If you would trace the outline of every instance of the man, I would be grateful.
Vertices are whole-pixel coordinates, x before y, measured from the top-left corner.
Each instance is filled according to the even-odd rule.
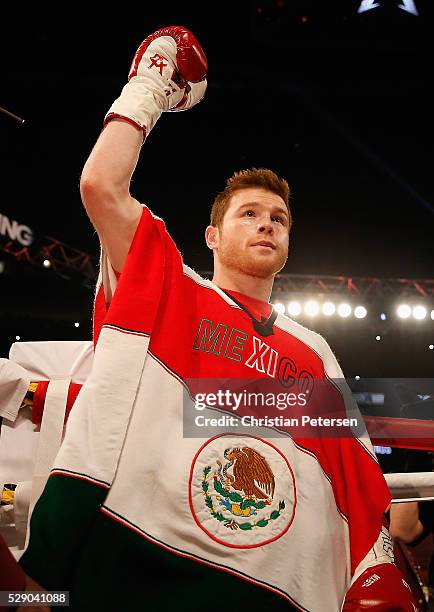
[[[434,501],[426,501],[424,502],[408,502],[392,504],[390,510],[390,525],[389,530],[394,539],[401,541],[411,547],[418,545],[431,534],[434,533]],[[428,582],[430,594],[430,602],[433,598],[434,572],[434,556],[432,556],[429,564],[428,573]]]
[[[217,435],[205,436],[195,428],[194,404],[187,400],[209,383],[214,391],[231,381],[253,378],[263,384],[270,380],[301,395],[316,380],[325,381],[336,405],[350,404],[349,388],[327,382],[344,376],[324,339],[272,310],[268,302],[274,277],[286,262],[291,221],[288,184],[268,169],[246,171],[233,175],[213,206],[211,224],[206,230],[206,242],[214,252],[215,274],[211,283],[186,266],[162,222],[130,195],[130,183],[144,139],[164,111],[186,109],[197,103],[205,94],[207,63],[199,43],[187,29],[170,26],[147,37],[134,57],[128,82],[106,116],[105,126],[84,168],[81,183],[82,200],[102,242],[101,279],[95,305],[95,357],[93,369],[72,412],[63,445],[32,519],[30,545],[21,563],[44,587],[70,590],[73,609],[169,610],[175,608],[193,610],[265,608],[340,611],[346,595],[345,610],[365,609],[367,597],[374,609],[412,610],[409,594],[391,561],[389,536],[381,527],[382,515],[390,501],[389,494],[368,440],[348,437],[293,439],[286,427],[260,428],[255,436],[241,431],[236,422]],[[203,413],[209,417],[225,413],[210,400]],[[38,554],[44,554],[44,565],[38,564]]]
[[[434,531],[434,523],[433,519],[434,515],[432,501],[423,502],[411,502],[392,504],[390,510],[390,532],[394,538],[398,539],[405,543],[414,545],[420,542]]]

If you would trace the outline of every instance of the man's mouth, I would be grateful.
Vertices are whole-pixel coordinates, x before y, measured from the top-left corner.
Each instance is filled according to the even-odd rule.
[[[269,248],[273,250],[277,249],[273,242],[263,240],[253,244],[252,246],[261,246]]]

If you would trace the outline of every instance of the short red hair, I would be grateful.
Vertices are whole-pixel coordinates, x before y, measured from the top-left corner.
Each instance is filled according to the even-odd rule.
[[[289,222],[289,229],[292,224],[292,218],[289,205],[290,193],[290,189],[286,180],[281,178],[271,170],[264,168],[253,168],[236,172],[227,180],[225,189],[217,195],[212,206],[211,213],[211,225],[215,227],[221,227],[224,216],[228,208],[231,197],[235,192],[243,189],[255,187],[264,189],[280,196],[285,203],[288,210]]]

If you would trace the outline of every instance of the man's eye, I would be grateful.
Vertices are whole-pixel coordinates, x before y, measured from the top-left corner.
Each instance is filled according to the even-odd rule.
[[[251,217],[254,216],[254,211],[250,210],[246,210],[248,211],[245,211],[244,215],[247,216]]]
[[[272,217],[273,222],[274,221],[278,221],[279,223],[283,223],[283,218],[279,216],[276,216]]]

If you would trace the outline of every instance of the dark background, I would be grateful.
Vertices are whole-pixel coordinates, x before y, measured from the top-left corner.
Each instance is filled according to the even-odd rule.
[[[236,169],[265,165],[287,178],[293,190],[294,227],[286,273],[434,279],[433,95],[431,90],[434,37],[433,2],[415,0],[418,17],[399,8],[400,0],[379,0],[380,7],[358,14],[360,1],[269,0],[260,2],[179,3],[130,3],[113,7],[79,3],[27,9],[15,5],[2,13],[0,52],[0,105],[27,119],[23,126],[0,114],[1,195],[0,212],[33,228],[39,241],[47,234],[97,257],[98,241],[79,200],[79,174],[100,130],[104,115],[123,85],[135,50],[145,36],[163,25],[183,24],[197,35],[209,59],[209,86],[205,101],[189,112],[164,115],[146,142],[131,192],[163,217],[189,265],[198,270],[210,270],[213,260],[202,239],[213,198]],[[0,276],[0,352],[3,357],[17,334],[24,340],[89,338],[93,295],[79,275],[56,276],[53,272],[18,262],[0,251],[6,269]],[[306,322],[326,336],[348,375],[431,377],[434,358],[434,320],[396,322],[392,315],[397,299],[384,294],[364,321],[336,319]],[[421,300],[430,311],[434,306],[433,296]],[[377,317],[382,310],[392,314],[385,323]]]

